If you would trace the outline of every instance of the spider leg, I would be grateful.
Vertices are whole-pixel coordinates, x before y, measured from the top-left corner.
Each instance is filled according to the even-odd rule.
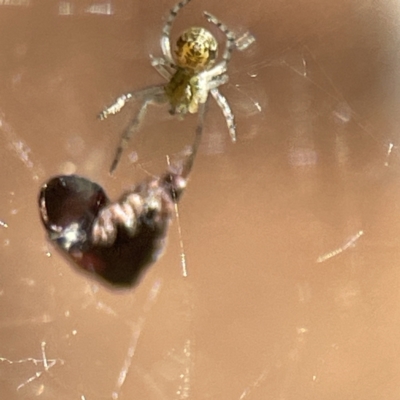
[[[248,30],[247,32],[246,32],[235,40],[235,46],[239,51],[243,51],[247,49],[250,45],[254,43],[256,39],[255,38]]]
[[[222,61],[218,64],[223,64],[225,69],[231,58],[232,53],[236,46],[236,37],[233,31],[232,31],[224,24],[211,14],[207,12],[204,12],[204,15],[207,20],[221,30],[225,35],[227,39],[225,49],[222,57]]]
[[[225,118],[231,139],[234,143],[236,140],[236,127],[233,113],[226,98],[221,94],[217,88],[221,85],[227,83],[228,77],[226,73],[234,48],[243,51],[255,41],[255,37],[248,32],[238,38],[236,36],[228,27],[211,14],[204,11],[204,15],[209,22],[213,24],[223,32],[227,39],[222,61],[209,70],[203,72],[203,78],[208,81],[208,87],[212,95],[221,109]]]
[[[158,86],[145,89],[136,93],[136,96],[139,97],[137,93],[140,93],[143,100],[138,112],[134,118],[123,133],[118,146],[113,160],[110,169],[110,174],[112,174],[116,168],[120,160],[122,154],[133,134],[138,130],[145,115],[149,104],[159,104],[165,102],[165,94],[163,86]]]
[[[189,175],[191,171],[200,145],[204,126],[204,122],[206,111],[207,102],[199,104],[198,115],[198,120],[195,132],[195,137],[193,143],[191,147],[190,153],[183,165],[181,175],[184,179],[188,179]]]
[[[153,86],[147,87],[143,89],[132,92],[126,93],[118,97],[115,102],[103,110],[98,116],[100,120],[104,120],[110,115],[114,115],[120,112],[125,105],[131,100],[144,99],[150,97],[156,98],[163,94],[162,85]]]
[[[151,63],[151,64],[156,70],[160,75],[168,81],[170,81],[171,78],[174,72],[174,65],[169,63],[163,58],[153,57],[155,56],[150,55]]]
[[[180,171],[180,176],[185,182],[184,187],[188,179],[194,163],[198,149],[200,145],[204,125],[204,121],[206,105],[204,102],[199,105],[198,116],[198,123],[196,127],[195,136],[194,141],[191,147],[189,155],[185,155],[186,159],[182,167],[177,166]],[[179,188],[179,193],[176,189],[171,192],[174,205],[175,214],[178,226],[181,264],[182,268],[182,273],[184,277],[188,276],[186,257],[182,235],[182,230],[180,220],[180,215],[178,206],[178,202],[182,189]],[[176,167],[171,165],[170,161],[168,156],[168,165],[172,173]]]
[[[144,100],[137,114],[128,127],[123,133],[118,146],[113,160],[110,169],[110,174],[112,174],[116,168],[119,162],[124,149],[126,148],[129,141],[134,132],[137,130],[142,121],[147,110],[147,107],[151,101],[149,100]]]
[[[223,74],[221,75],[215,76],[208,80],[208,86],[209,90],[216,88],[227,83],[229,79],[228,75],[227,74]]]
[[[192,0],[182,0],[176,4],[170,11],[166,21],[162,30],[161,45],[162,52],[165,58],[168,63],[173,64],[173,58],[171,53],[171,49],[170,36],[172,25],[179,11],[187,4]]]
[[[132,93],[126,93],[117,98],[115,102],[111,105],[106,108],[99,114],[98,119],[102,120],[106,119],[109,115],[113,115],[121,111],[121,110],[126,104],[126,103],[132,99],[133,95]]]
[[[216,101],[218,105],[221,109],[226,121],[229,132],[232,142],[236,142],[236,128],[234,115],[225,96],[223,96],[217,88],[214,88],[210,90],[213,97]]]

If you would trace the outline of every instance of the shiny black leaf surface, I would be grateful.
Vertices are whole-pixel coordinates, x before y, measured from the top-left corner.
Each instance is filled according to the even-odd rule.
[[[146,181],[128,191],[117,202],[111,203],[101,186],[83,177],[74,175],[53,177],[41,187],[39,198],[39,207],[42,221],[51,242],[72,261],[76,267],[117,286],[131,286],[136,283],[144,270],[157,259],[164,247],[167,230],[171,217],[174,199],[181,193],[181,189],[171,182],[180,182],[172,173],[165,176]]]

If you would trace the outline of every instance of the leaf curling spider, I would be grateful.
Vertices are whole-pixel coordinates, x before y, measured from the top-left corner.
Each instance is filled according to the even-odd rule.
[[[218,52],[218,43],[214,36],[206,29],[199,27],[192,27],[183,32],[177,40],[175,58],[172,56],[170,36],[173,23],[180,10],[192,0],[181,0],[170,11],[162,31],[161,46],[163,56],[158,58],[150,55],[152,65],[162,77],[166,79],[169,83],[149,87],[136,91],[124,94],[117,98],[115,102],[100,113],[99,118],[104,121],[108,116],[120,112],[127,102],[133,100],[140,100],[141,104],[138,112],[123,133],[110,168],[110,174],[116,169],[122,154],[134,132],[138,130],[147,110],[148,104],[169,104],[171,114],[182,118],[188,113],[194,114],[199,112],[199,106],[206,103],[210,92],[220,108],[225,118],[232,142],[236,142],[236,131],[234,115],[227,100],[220,92],[218,87],[228,82],[227,68],[234,48],[241,50],[247,48],[255,39],[249,32],[239,38],[225,25],[210,13],[204,12],[205,18],[219,29],[226,37],[226,45],[221,61],[215,64]],[[202,108],[203,114],[206,108]],[[203,120],[202,115],[199,120]]]

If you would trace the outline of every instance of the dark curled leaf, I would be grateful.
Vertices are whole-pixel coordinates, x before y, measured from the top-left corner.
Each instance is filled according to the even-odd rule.
[[[117,202],[111,203],[101,186],[85,178],[74,175],[53,177],[41,187],[39,198],[39,205],[41,217],[49,238],[77,267],[105,280],[113,285],[124,286],[134,285],[147,267],[157,260],[164,248],[167,231],[174,208],[174,203],[183,191],[187,181],[179,174],[169,172],[163,176],[145,181],[123,194]]]

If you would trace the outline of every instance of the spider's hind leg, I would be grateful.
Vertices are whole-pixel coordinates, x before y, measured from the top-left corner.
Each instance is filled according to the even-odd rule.
[[[187,180],[193,168],[194,161],[196,157],[201,142],[204,126],[204,122],[205,116],[207,109],[207,101],[204,103],[200,103],[197,116],[198,116],[198,121],[196,126],[195,135],[193,143],[190,147],[189,153],[185,161],[182,166],[181,171],[181,176]]]
[[[165,102],[165,94],[163,86],[154,86],[132,94],[136,97],[142,98],[142,103],[139,110],[134,118],[130,123],[122,135],[113,160],[110,169],[110,175],[115,170],[120,160],[122,154],[133,134],[139,129],[147,110],[148,104],[159,104]]]

